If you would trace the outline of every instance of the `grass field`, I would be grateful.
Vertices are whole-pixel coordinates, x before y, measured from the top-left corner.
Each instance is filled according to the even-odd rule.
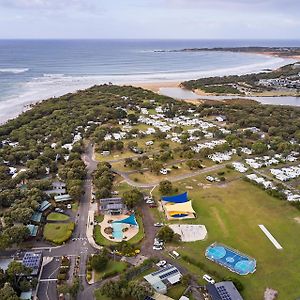
[[[118,261],[114,261],[110,260],[107,265],[105,269],[100,272],[95,272],[95,281],[100,281],[104,275],[114,273],[116,274],[114,276],[121,273],[126,270],[127,266],[127,264],[123,262]]]
[[[70,222],[71,223],[48,223],[44,226],[44,230],[43,234],[45,239],[56,244],[61,244],[69,239],[71,236],[75,226],[75,224]]]
[[[53,212],[54,213],[50,213],[47,217],[47,221],[65,221],[69,220],[69,216],[66,215],[61,213],[57,213]]]
[[[183,294],[187,287],[188,286],[186,286],[182,284],[178,284],[173,287],[172,287],[168,290],[167,295],[168,296],[173,299],[176,300],[180,299],[180,298]]]
[[[178,251],[203,263],[211,270],[217,272],[223,277],[229,276],[238,278],[245,287],[243,294],[245,300],[262,299],[266,286],[280,291],[278,299],[286,300],[295,299],[300,296],[299,274],[300,266],[300,258],[299,254],[300,242],[298,238],[300,230],[299,218],[300,213],[286,202],[275,199],[259,188],[241,179],[233,181],[222,186],[213,185],[204,189],[197,185],[198,180],[194,181],[189,180],[176,184],[180,190],[184,190],[186,185],[193,185],[195,190],[189,191],[189,195],[193,202],[193,206],[197,214],[197,219],[184,221],[183,223],[195,223],[207,225],[208,237],[206,241],[182,244]],[[206,259],[204,253],[206,248],[215,241],[223,243],[257,259],[257,270],[254,274],[246,276],[239,276],[216,264]],[[265,225],[283,247],[281,251],[276,249],[259,228],[259,224]],[[192,271],[202,276],[202,271],[180,260],[185,265]]]

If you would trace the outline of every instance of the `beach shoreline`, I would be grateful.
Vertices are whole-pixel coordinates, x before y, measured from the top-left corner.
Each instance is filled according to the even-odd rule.
[[[0,125],[5,123],[10,120],[15,118],[39,102],[55,97],[59,97],[69,93],[73,93],[77,91],[86,89],[94,85],[98,85],[107,83],[109,82],[96,78],[90,77],[85,80],[81,81],[76,77],[70,77],[58,88],[58,83],[61,83],[61,78],[54,80],[50,86],[47,81],[46,85],[36,86],[36,82],[29,82],[29,92],[0,101]],[[150,90],[158,94],[161,88],[179,88],[182,81],[213,76],[220,76],[237,74],[243,74],[261,72],[258,70],[254,70],[252,66],[245,65],[238,71],[223,69],[193,73],[189,74],[183,73],[181,79],[177,73],[176,79],[171,76],[168,78],[144,78],[139,79],[133,78],[128,78],[122,82],[117,80],[113,80],[113,84],[120,85],[129,85]],[[266,65],[265,69],[272,68],[274,69],[287,64],[293,58],[289,57],[281,57],[276,54],[268,52],[264,53],[253,53],[252,54],[281,58],[283,60],[269,67]],[[201,100],[201,96],[211,95],[201,91],[196,91],[196,92]],[[300,60],[300,57],[294,57],[296,58]],[[263,65],[260,70],[262,71]],[[256,68],[260,68],[257,65]]]

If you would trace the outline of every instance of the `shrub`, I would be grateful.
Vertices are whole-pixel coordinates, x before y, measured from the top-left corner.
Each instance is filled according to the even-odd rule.
[[[114,271],[106,272],[102,277],[102,279],[106,279],[110,277],[113,277],[119,274],[119,272],[115,270]]]
[[[63,273],[59,273],[57,277],[58,280],[61,281],[62,281],[66,280],[67,275]]]

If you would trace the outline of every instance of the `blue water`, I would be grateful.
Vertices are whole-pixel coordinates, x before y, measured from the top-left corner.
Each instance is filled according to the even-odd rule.
[[[286,96],[272,96],[268,97],[254,96],[212,96],[200,96],[193,92],[189,90],[183,89],[179,87],[173,87],[171,88],[160,88],[159,92],[163,95],[171,97],[176,99],[187,100],[197,100],[201,99],[205,100],[216,100],[221,101],[227,99],[236,99],[234,98],[243,99],[252,99],[259,102],[263,104],[280,105],[296,106],[300,106],[300,97]]]
[[[240,275],[246,275],[255,271],[256,267],[256,262],[254,259],[250,259],[250,258],[235,251],[226,247],[219,245],[215,244],[217,245],[212,245],[206,249],[206,256],[212,260],[226,267],[232,271],[237,273]]]
[[[124,235],[122,230],[123,228],[123,224],[119,223],[112,223],[113,232],[112,235],[116,240],[122,240]]]
[[[57,96],[93,85],[107,82],[120,83],[145,82],[183,80],[212,75],[237,74],[259,71],[265,68],[276,67],[289,62],[280,58],[250,54],[210,52],[195,52],[159,53],[154,50],[166,50],[199,47],[247,46],[254,45],[279,46],[300,46],[300,41],[239,41],[203,40],[197,41],[183,40],[179,41],[151,40],[0,40],[0,122],[23,108],[23,105],[53,96]]]

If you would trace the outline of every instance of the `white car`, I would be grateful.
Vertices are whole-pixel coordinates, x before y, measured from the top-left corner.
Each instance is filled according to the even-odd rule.
[[[174,250],[170,252],[169,251],[169,256],[173,258],[174,259],[178,259],[180,256],[180,254]]]
[[[154,245],[153,248],[153,250],[159,251],[164,249],[163,248],[162,246],[158,246]]]
[[[146,204],[153,204],[154,202],[154,201],[150,199],[146,201]]]
[[[71,204],[67,204],[67,208],[70,209],[72,208],[72,205]]]
[[[167,175],[168,174],[168,170],[166,169],[161,169],[160,172],[162,175]]]
[[[156,266],[161,267],[163,267],[168,263],[164,260],[159,261],[156,265]]]
[[[155,222],[154,227],[163,227],[165,225],[162,223],[156,223]]]
[[[214,284],[215,284],[215,280],[207,274],[206,273],[203,277],[203,279],[209,283]]]

